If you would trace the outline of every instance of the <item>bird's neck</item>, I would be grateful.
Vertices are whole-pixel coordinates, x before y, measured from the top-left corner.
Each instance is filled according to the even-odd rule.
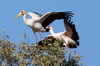
[[[51,26],[50,32],[53,36],[55,34],[52,27]]]
[[[26,12],[23,16],[24,23],[25,22],[27,22],[27,16]]]

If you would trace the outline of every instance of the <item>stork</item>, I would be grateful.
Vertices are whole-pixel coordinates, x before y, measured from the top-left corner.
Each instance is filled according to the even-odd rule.
[[[75,47],[79,46],[79,41],[78,43],[79,37],[78,33],[77,33],[75,28],[75,24],[72,24],[74,23],[70,20],[72,19],[66,19],[68,20],[64,19],[64,25],[66,29],[64,32],[54,33],[53,28],[51,26],[47,26],[46,28],[51,30],[49,30],[50,32],[52,34],[47,37],[52,37],[58,40],[64,41],[63,42],[63,43],[66,47],[67,48],[69,53],[71,52],[70,49],[71,48],[77,48]]]
[[[73,13],[69,12],[71,11],[63,12],[49,12],[43,15],[38,14],[40,13],[32,12],[27,12],[24,10],[23,10],[14,18],[16,19],[22,15],[23,15],[23,19],[26,25],[27,25],[32,28],[33,31],[36,39],[36,43],[38,40],[36,36],[36,33],[34,32],[39,32],[39,33],[42,39],[42,37],[40,33],[41,32],[48,32],[49,30],[45,28],[55,20],[58,19],[63,19],[72,17]],[[31,16],[32,18],[31,19],[27,19],[27,14]]]

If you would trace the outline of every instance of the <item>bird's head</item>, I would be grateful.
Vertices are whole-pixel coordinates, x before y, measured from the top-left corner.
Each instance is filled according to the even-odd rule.
[[[51,26],[47,26],[46,29],[47,33],[51,28]]]
[[[23,10],[13,19],[15,20],[19,17],[25,14],[26,12],[27,11]]]
[[[50,30],[51,28],[51,26],[48,26],[45,28]]]

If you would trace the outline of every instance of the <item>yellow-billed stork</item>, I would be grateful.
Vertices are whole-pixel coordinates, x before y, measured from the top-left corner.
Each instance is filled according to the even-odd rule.
[[[50,30],[46,29],[47,26],[55,20],[58,19],[63,19],[67,18],[67,19],[71,17],[72,17],[73,13],[69,12],[71,11],[63,12],[49,12],[43,15],[41,15],[35,12],[27,12],[24,10],[22,10],[15,18],[16,20],[19,16],[23,15],[23,19],[25,23],[25,24],[32,28],[33,31],[36,38],[36,41],[38,41],[37,37],[36,36],[35,32],[39,32],[39,33],[42,39],[42,37],[40,33],[41,32],[47,32]],[[31,19],[27,19],[27,14],[31,16],[32,18]]]
[[[79,42],[78,39],[79,41],[79,36],[76,30],[75,25],[76,24],[72,24],[74,23],[70,20],[72,19],[66,19],[68,20],[64,19],[64,23],[66,30],[64,32],[54,33],[53,28],[51,26],[47,26],[46,28],[51,30],[49,30],[50,32],[52,34],[47,37],[52,37],[58,40],[64,41],[63,42],[63,43],[66,47],[68,50],[69,53],[70,51],[69,47],[70,48],[77,48],[75,47],[79,46]]]

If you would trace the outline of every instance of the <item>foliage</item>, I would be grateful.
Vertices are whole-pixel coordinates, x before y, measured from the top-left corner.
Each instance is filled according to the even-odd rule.
[[[68,56],[69,54],[65,49],[64,51],[64,47],[60,46],[61,42],[61,41],[56,40],[55,42],[54,40],[54,43],[52,39],[48,39],[48,41],[43,41],[43,45],[35,44],[28,44],[27,41],[22,41],[18,44],[13,43],[9,40],[9,36],[5,34],[4,35],[0,37],[0,66],[78,66],[80,65],[79,62],[81,56],[76,53],[76,51],[73,52],[73,56],[71,58]],[[25,40],[27,37],[27,36],[25,33],[24,36]]]

